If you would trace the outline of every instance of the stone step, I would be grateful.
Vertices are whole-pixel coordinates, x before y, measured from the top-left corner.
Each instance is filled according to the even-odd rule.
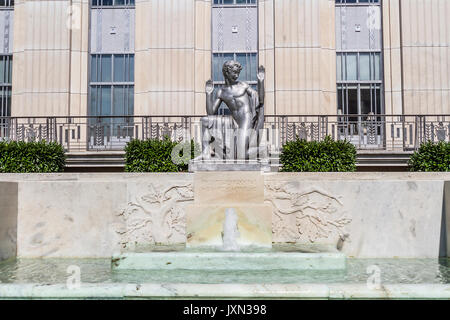
[[[114,168],[123,169],[125,165],[124,157],[125,153],[122,151],[92,151],[88,152],[67,153],[66,168]],[[401,152],[379,151],[359,151],[357,158],[357,167],[371,167],[380,169],[392,167],[406,169],[408,165],[407,164],[412,152]],[[274,172],[278,171],[280,166],[278,153],[272,153],[269,158],[270,171]]]
[[[118,270],[175,270],[179,269],[190,270],[342,270],[346,268],[346,258],[344,254],[338,253],[312,253],[290,252],[149,252],[145,253],[128,253],[117,255],[112,258],[112,268]]]
[[[357,157],[357,166],[374,167],[399,167],[408,168],[408,162],[413,152],[398,152],[380,151],[374,152],[364,151],[366,152],[360,151]]]
[[[88,167],[95,168],[106,168],[110,167],[117,168],[122,168],[125,166],[125,162],[124,158],[125,154],[123,151],[93,151],[87,152],[67,153],[66,168],[84,168]]]
[[[379,288],[369,286],[365,283],[289,283],[156,283],[129,283],[125,282],[99,283],[87,283],[83,282],[81,286],[73,288],[64,283],[57,284],[27,283],[0,283],[0,299],[100,299],[197,299],[331,299],[335,300],[364,299],[435,299],[450,300],[450,284],[432,283],[407,284],[401,283],[385,283]]]

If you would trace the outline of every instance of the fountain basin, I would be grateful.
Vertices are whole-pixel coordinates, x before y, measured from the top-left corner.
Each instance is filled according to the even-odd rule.
[[[262,252],[258,253],[252,252],[149,252],[145,253],[128,253],[117,255],[112,258],[112,268],[118,270],[174,270],[178,269],[191,270],[245,270],[249,271],[254,270],[344,270],[346,267],[346,258],[344,254],[338,253],[311,253],[289,252]]]
[[[217,270],[213,271],[191,270],[111,270],[111,259],[64,259],[58,258],[36,259],[26,259],[22,258],[0,262],[0,299],[136,299],[237,299],[241,298],[252,299],[398,299],[450,299],[450,259],[361,259],[347,258],[347,270],[301,270],[241,271]],[[67,267],[80,266],[81,283],[79,287],[68,287],[67,282],[68,278]],[[380,271],[380,287],[370,280],[374,274],[366,271],[373,270],[374,265],[378,266]]]

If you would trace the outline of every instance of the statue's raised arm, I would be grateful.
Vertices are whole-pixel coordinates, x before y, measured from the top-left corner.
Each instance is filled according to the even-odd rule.
[[[265,90],[265,70],[264,66],[260,65],[258,69],[257,80],[258,78],[258,88],[259,102],[262,106],[264,104]]]
[[[259,130],[263,129],[264,125],[264,110],[265,88],[265,69],[263,66],[259,66],[258,71],[257,77],[258,81],[257,87],[258,93],[258,105],[255,106],[255,114],[253,128],[256,132],[259,132]]]
[[[216,99],[214,100],[213,94],[214,90],[214,86],[212,80],[208,80],[206,83],[205,89],[206,93],[206,107],[207,115],[216,115],[219,107],[221,103],[220,99]]]

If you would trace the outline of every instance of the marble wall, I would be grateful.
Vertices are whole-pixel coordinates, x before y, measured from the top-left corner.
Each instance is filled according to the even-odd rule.
[[[438,256],[441,243],[442,202],[444,182],[408,179],[392,180],[349,180],[345,179],[315,181],[300,179],[294,174],[268,175],[265,180],[266,199],[273,204],[273,224],[274,242],[295,242],[305,244],[332,246],[352,257],[369,258],[375,257],[432,258]]]
[[[121,206],[126,200],[126,184],[94,181],[90,182],[58,181],[30,181],[28,182],[19,182],[18,209],[18,217],[17,256],[22,257],[104,257],[117,250],[119,243],[118,234],[114,232]]]
[[[435,174],[395,173],[373,174],[338,173],[332,174],[270,173],[263,175],[259,185],[264,195],[264,206],[272,206],[272,237],[274,243],[294,243],[306,250],[313,251],[340,251],[351,257],[366,258],[436,258],[448,248],[450,193],[450,174],[445,173]],[[153,245],[184,246],[186,242],[186,208],[194,204],[195,174],[92,174],[22,175],[0,175],[1,181],[10,181],[15,183],[0,182],[0,201],[2,228],[6,220],[12,228],[17,218],[17,255],[21,257],[108,257],[120,251],[146,250]],[[3,230],[0,234],[0,248],[11,247],[11,238]],[[18,192],[17,201],[14,205],[14,192]],[[229,185],[232,191],[237,181]],[[201,198],[208,197],[206,190]],[[444,206],[444,184],[446,189]],[[448,215],[443,219],[444,211]]]

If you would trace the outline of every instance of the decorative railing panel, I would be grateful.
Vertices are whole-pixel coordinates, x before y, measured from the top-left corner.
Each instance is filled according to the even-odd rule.
[[[450,115],[319,115],[315,116],[307,115],[268,115],[265,117],[264,138],[272,153],[278,151],[288,141],[292,141],[298,137],[310,141],[319,141],[328,136],[335,140],[347,140],[354,144],[359,150],[372,150],[405,151],[416,150],[424,141],[450,141]],[[161,139],[167,137],[174,141],[193,140],[201,144],[201,116],[173,116],[63,117],[0,117],[0,139],[20,141],[55,141],[61,143],[67,151],[80,151],[123,150],[126,144],[133,139]]]

